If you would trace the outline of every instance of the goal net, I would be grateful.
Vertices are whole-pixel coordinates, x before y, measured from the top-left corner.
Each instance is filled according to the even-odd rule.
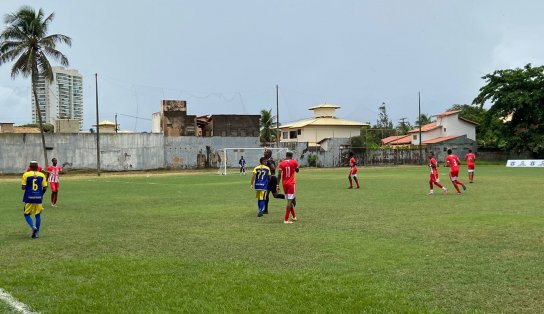
[[[274,148],[262,147],[260,148],[226,148],[222,149],[221,158],[221,165],[218,174],[223,175],[230,173],[240,173],[240,169],[239,162],[242,156],[246,163],[245,169],[248,174],[252,169],[259,164],[260,158],[264,156],[265,149],[272,151],[272,157],[278,164],[280,159],[285,159],[285,153],[289,150],[286,148]]]

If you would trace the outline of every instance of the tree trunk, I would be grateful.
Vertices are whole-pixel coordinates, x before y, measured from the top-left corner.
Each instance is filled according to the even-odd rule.
[[[37,74],[33,70],[32,77],[32,86],[35,102],[35,103],[40,130],[41,135],[42,143],[44,158],[44,169],[47,170],[48,164],[48,159],[46,145],[44,132],[42,120],[41,113],[38,101],[37,93],[36,88]]]

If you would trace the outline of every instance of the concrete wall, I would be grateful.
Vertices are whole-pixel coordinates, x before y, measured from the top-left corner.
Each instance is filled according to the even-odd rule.
[[[220,162],[219,152],[226,147],[259,147],[259,139],[255,137],[222,138],[218,137],[203,138],[199,137],[165,137],[161,134],[156,134],[135,133],[135,134],[100,134],[101,160],[101,169],[108,171],[143,170],[166,168],[181,169],[201,167],[218,167]],[[48,159],[57,158],[60,164],[67,169],[96,169],[96,134],[79,134],[46,134],[46,144],[48,148]],[[42,147],[40,134],[15,134],[1,133],[0,138],[0,173],[6,174],[13,173],[21,173],[27,167],[30,160],[36,160],[42,165],[44,164]],[[237,162],[231,165],[236,166]]]

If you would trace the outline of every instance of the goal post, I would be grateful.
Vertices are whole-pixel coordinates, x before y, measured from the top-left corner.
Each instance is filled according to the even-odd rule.
[[[260,157],[263,157],[266,150],[272,151],[272,158],[277,161],[281,159],[285,158],[285,154],[288,150],[288,148],[280,148],[262,147],[257,148],[223,148],[221,155],[221,162],[218,174],[225,175],[229,173],[238,172],[239,166],[239,159],[243,156],[246,163],[246,172],[250,171],[249,169],[254,167],[259,164]]]

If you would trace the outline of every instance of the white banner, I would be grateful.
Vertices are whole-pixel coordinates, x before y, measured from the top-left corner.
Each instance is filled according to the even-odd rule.
[[[508,160],[506,164],[506,167],[544,167],[544,160]]]

